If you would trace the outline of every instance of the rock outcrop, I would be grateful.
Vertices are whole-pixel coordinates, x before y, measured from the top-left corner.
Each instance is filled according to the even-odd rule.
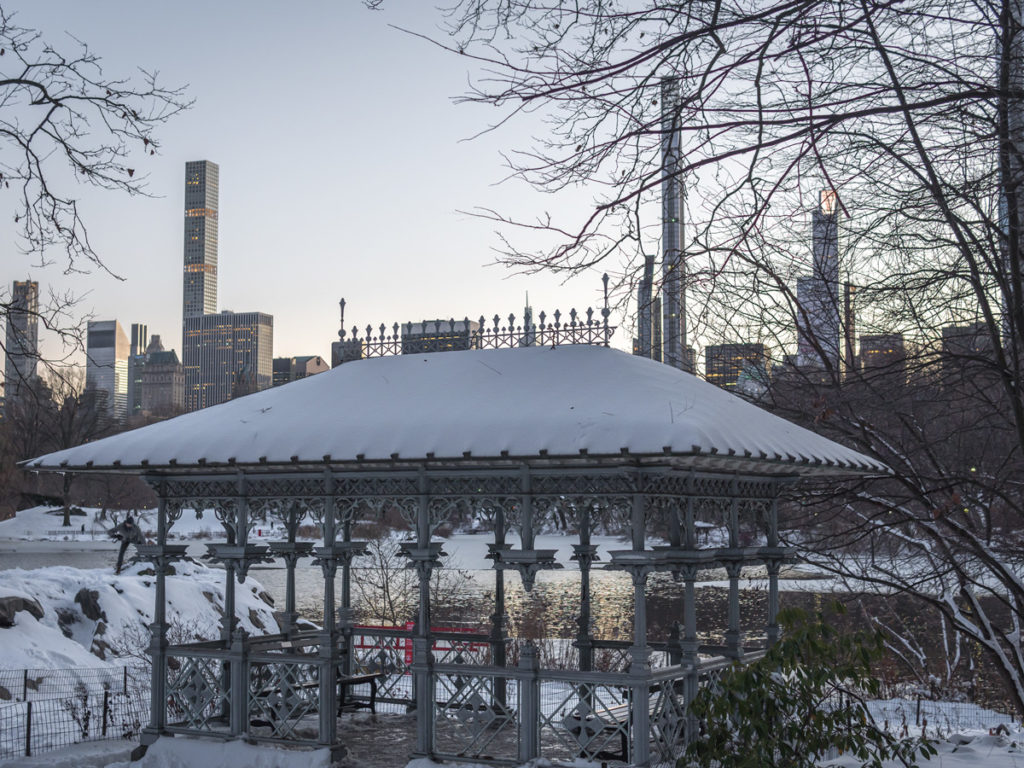
[[[26,611],[30,614],[37,620],[41,620],[44,615],[43,607],[34,599],[15,596],[9,596],[7,597],[0,597],[0,627],[7,628],[14,626],[15,622],[15,614],[21,611]]]

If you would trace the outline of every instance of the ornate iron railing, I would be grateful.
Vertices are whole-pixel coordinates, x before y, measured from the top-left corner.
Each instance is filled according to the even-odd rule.
[[[629,763],[650,755],[666,761],[678,757],[685,745],[689,724],[686,702],[687,686],[711,685],[735,659],[706,660],[695,670],[685,663],[659,669],[585,672],[541,668],[535,647],[523,649],[517,666],[493,666],[486,634],[440,632],[435,634],[428,683],[430,716],[427,721],[435,757],[513,764],[534,758]],[[199,734],[227,733],[232,706],[245,715],[236,724],[250,740],[314,745],[322,706],[319,681],[336,665],[341,674],[345,660],[325,661],[312,634],[287,638],[281,635],[250,638],[228,650],[216,649],[217,641],[170,647],[168,657],[168,732]],[[345,701],[415,706],[415,666],[410,656],[410,632],[394,628],[353,628],[349,674],[379,673],[373,699],[368,690],[351,690]],[[230,690],[232,664],[245,671],[237,692]],[[747,663],[761,654],[749,654],[738,662]]]
[[[538,313],[536,322],[528,309],[519,320],[514,313],[504,318],[496,314],[489,320],[482,314],[477,321],[467,317],[462,320],[425,320],[419,323],[394,323],[390,328],[384,323],[375,328],[369,323],[362,332],[354,325],[349,333],[344,326],[344,298],[341,302],[341,328],[333,362],[337,364],[363,358],[471,349],[492,349],[579,344],[608,346],[616,327],[609,325],[608,276],[603,275],[604,305],[599,311],[589,307],[582,313],[573,308],[566,316],[558,309],[550,316],[542,311]]]

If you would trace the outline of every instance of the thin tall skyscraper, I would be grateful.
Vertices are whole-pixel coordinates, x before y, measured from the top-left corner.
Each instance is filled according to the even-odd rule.
[[[644,268],[637,294],[637,341],[634,353],[649,359],[653,358],[652,338],[653,332],[652,311],[653,299],[653,278],[655,257],[651,255],[644,255]]]
[[[812,215],[812,274],[798,278],[797,292],[798,312],[797,318],[798,364],[803,367],[827,367],[838,372],[840,356],[840,304],[837,194],[834,190],[821,190],[819,203]]]
[[[10,303],[7,315],[6,335],[5,388],[4,393],[8,403],[12,402],[24,388],[26,384],[36,377],[39,357],[38,342],[38,283],[34,281],[14,281]]]
[[[663,318],[662,331],[664,347],[663,362],[679,369],[692,370],[687,364],[685,352],[687,346],[686,335],[684,280],[685,268],[682,251],[684,199],[680,169],[681,145],[679,94],[679,84],[676,78],[666,77],[661,82],[662,116],[662,224],[662,302]]]
[[[187,412],[225,402],[239,393],[269,388],[272,382],[273,336],[273,317],[264,313],[217,311],[218,251],[219,165],[210,161],[186,162],[184,219],[183,312],[182,363],[184,374],[184,404]]]
[[[186,162],[184,229],[183,319],[217,313],[218,225],[219,191],[219,165],[209,161]]]

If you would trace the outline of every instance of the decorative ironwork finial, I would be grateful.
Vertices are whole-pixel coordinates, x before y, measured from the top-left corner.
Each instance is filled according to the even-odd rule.
[[[608,297],[609,276],[605,272],[602,277],[604,300],[604,305],[601,312],[603,318],[604,334],[604,346],[608,347],[610,344],[610,333],[608,324],[608,320],[610,313]]]
[[[338,335],[340,340],[344,341],[346,334],[344,326],[344,315],[346,302],[344,298],[341,298],[339,302],[340,310],[340,323]]]

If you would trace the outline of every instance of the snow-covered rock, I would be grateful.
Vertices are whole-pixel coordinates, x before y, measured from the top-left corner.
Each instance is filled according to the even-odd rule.
[[[153,619],[155,581],[151,565],[141,563],[129,567],[116,576],[110,568],[84,569],[57,566],[28,570],[17,569],[0,571],[0,602],[6,598],[37,604],[42,610],[39,619],[29,610],[14,612],[12,626],[0,629],[0,667],[16,669],[93,667],[141,662],[139,645],[148,638],[148,625]],[[167,577],[167,616],[172,640],[184,641],[194,635],[216,638],[224,599],[225,572],[188,560],[173,564],[174,574]],[[236,605],[240,626],[252,635],[276,631],[272,605],[261,585],[251,578],[236,587]]]

